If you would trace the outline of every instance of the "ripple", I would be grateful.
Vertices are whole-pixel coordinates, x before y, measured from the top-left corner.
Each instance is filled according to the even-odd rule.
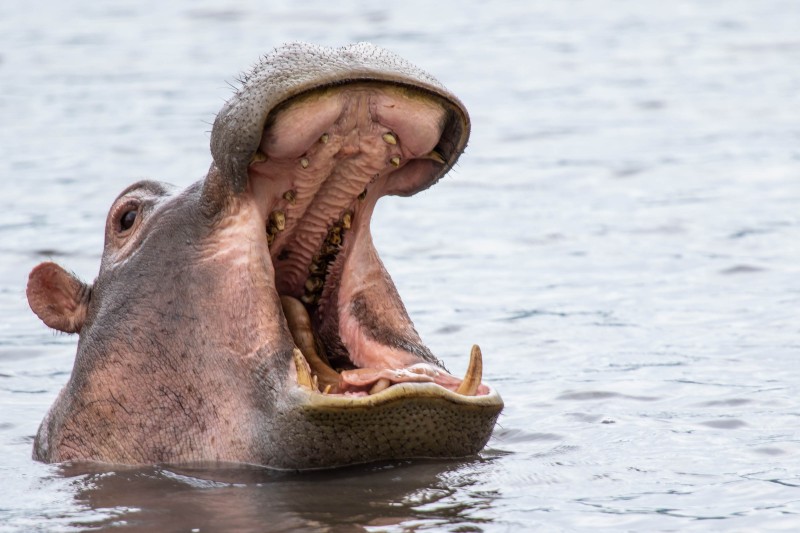
[[[759,454],[771,456],[775,456],[784,455],[789,452],[782,449],[775,447],[761,447],[757,448],[753,448],[752,451]]]
[[[660,399],[659,397],[645,396],[637,396],[629,395],[608,391],[581,391],[579,392],[568,392],[562,394],[555,399],[560,400],[571,400],[586,401],[616,398],[627,399],[639,401],[655,401]]]
[[[552,433],[542,433],[530,432],[520,429],[508,429],[505,428],[495,431],[494,436],[504,444],[539,441],[559,441],[564,439],[564,437],[560,435]]]
[[[703,402],[694,405],[704,407],[734,407],[748,404],[753,403],[753,400],[742,398],[731,398],[733,399],[719,400],[715,400]]]
[[[722,419],[718,420],[713,420],[702,422],[700,424],[708,427],[720,429],[736,429],[747,426],[746,422],[736,419]]]
[[[745,274],[761,272],[767,270],[764,268],[752,265],[743,264],[741,265],[737,265],[721,270],[719,274],[728,275]]]

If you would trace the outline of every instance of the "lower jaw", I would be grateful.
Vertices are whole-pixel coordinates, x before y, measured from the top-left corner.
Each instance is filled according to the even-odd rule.
[[[400,383],[371,396],[359,397],[315,393],[302,387],[294,390],[292,395],[295,408],[282,412],[275,422],[278,426],[287,425],[293,435],[303,435],[308,437],[292,443],[276,442],[271,445],[281,449],[278,459],[268,460],[269,466],[280,469],[322,469],[387,460],[438,458],[461,458],[475,455],[486,445],[504,403],[492,388],[486,395],[471,397],[463,396],[432,383]],[[279,430],[271,435],[282,435]]]

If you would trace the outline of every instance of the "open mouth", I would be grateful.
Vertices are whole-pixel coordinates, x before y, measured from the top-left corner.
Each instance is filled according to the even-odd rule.
[[[482,383],[481,349],[474,345],[465,378],[453,377],[422,342],[374,248],[369,223],[377,200],[384,195],[410,196],[432,185],[456,160],[466,140],[464,121],[455,105],[434,94],[406,86],[361,81],[312,90],[286,101],[269,114],[259,146],[248,167],[248,187],[259,203],[277,288],[285,317],[295,343],[294,362],[300,387],[324,395],[355,397],[376,395],[402,384],[435,384],[460,396],[485,396],[494,391]]]

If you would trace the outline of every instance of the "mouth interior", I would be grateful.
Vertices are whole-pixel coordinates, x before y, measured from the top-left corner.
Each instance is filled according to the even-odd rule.
[[[248,167],[249,188],[260,203],[270,258],[275,270],[275,285],[296,346],[295,357],[299,385],[323,394],[362,396],[377,394],[399,383],[434,383],[465,396],[485,396],[491,389],[481,383],[481,354],[474,346],[464,380],[451,376],[420,339],[371,241],[370,220],[375,204],[384,195],[410,196],[432,185],[457,158],[464,126],[457,107],[433,94],[403,86],[363,82],[318,89],[291,99],[269,114],[259,148]]]

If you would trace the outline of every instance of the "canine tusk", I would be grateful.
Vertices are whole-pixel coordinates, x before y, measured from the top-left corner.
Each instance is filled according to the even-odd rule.
[[[309,315],[304,305],[298,300],[289,296],[281,296],[282,308],[293,339],[313,372],[317,375],[320,382],[323,386],[331,385],[335,390],[339,382],[339,374],[326,363],[319,355],[317,351],[313,332]]]
[[[297,372],[297,381],[299,386],[312,390],[314,390],[314,381],[307,362],[301,351],[296,346],[293,350],[293,358]]]
[[[481,351],[478,345],[473,345],[470,356],[470,360],[466,374],[464,379],[458,388],[456,392],[466,396],[475,396],[482,379],[482,356]]]

